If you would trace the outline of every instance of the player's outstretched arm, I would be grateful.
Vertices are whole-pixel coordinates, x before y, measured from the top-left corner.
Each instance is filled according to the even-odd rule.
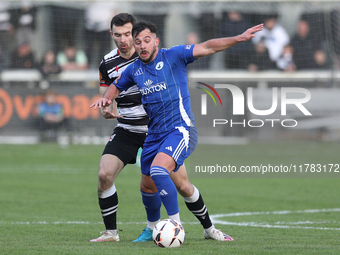
[[[105,107],[107,107],[112,104],[113,100],[118,96],[120,92],[114,84],[112,84],[107,90],[104,95],[104,96],[100,98],[92,104],[90,106],[91,108],[94,107],[94,109]]]
[[[198,58],[214,54],[218,52],[222,51],[235,45],[241,42],[243,42],[247,41],[256,36],[255,33],[261,31],[263,28],[263,24],[259,24],[246,30],[245,32],[239,35],[232,37],[218,38],[209,40],[202,43],[198,44],[195,45],[193,51],[193,57]]]

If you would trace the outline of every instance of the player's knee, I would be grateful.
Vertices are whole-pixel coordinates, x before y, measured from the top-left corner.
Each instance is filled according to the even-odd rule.
[[[143,182],[141,182],[140,185],[140,190],[144,192],[148,192],[148,188],[145,186]]]
[[[146,182],[142,180],[140,184],[140,190],[144,192],[150,193],[154,193],[157,192],[157,188],[153,182],[154,181],[148,181]]]
[[[157,188],[151,177],[152,176],[142,174],[142,176],[140,184],[140,190],[144,192],[153,193],[157,192]]]
[[[98,173],[98,178],[100,183],[103,183],[114,182],[112,173],[109,173],[111,172],[104,170],[106,169],[100,169]]]

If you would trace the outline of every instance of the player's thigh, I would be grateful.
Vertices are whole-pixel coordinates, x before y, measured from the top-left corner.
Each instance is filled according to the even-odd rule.
[[[176,167],[176,163],[174,159],[169,155],[165,153],[161,152],[159,152],[159,150],[162,145],[161,143],[157,144],[158,143],[152,144],[150,145],[146,143],[143,148],[141,159],[141,168],[142,174],[146,175],[150,175],[150,168],[154,166],[158,166],[164,168],[169,172],[173,171]]]
[[[176,163],[170,154],[162,151],[161,150],[168,146],[164,144],[166,140],[171,139],[167,133],[163,134],[149,134],[146,139],[144,144],[141,159],[141,166],[142,174],[150,175],[150,168],[153,166],[160,166],[166,168],[170,172],[176,167]],[[171,152],[173,147],[167,149]]]
[[[172,158],[175,163],[174,169],[170,169],[176,172],[179,167],[183,165],[184,161],[191,153],[195,149],[197,142],[197,140],[194,132],[191,131],[191,128],[185,127],[176,127],[176,128],[167,133],[166,136],[158,150],[159,153],[164,153],[168,155]],[[171,163],[170,159],[167,163]]]
[[[150,175],[150,171],[151,165],[158,152],[159,147],[158,140],[153,138],[155,137],[151,135],[148,135],[143,146],[143,148],[141,158],[141,171],[143,175],[147,175],[148,176]]]
[[[148,175],[149,175],[150,167],[153,166],[160,166],[166,168],[169,172],[173,171],[177,171],[180,166],[183,165],[184,160],[188,157],[195,147],[197,142],[196,136],[194,132],[191,132],[191,128],[180,127],[176,127],[176,128],[168,132],[160,134],[149,134],[146,139],[144,145],[142,156],[142,173]]]
[[[99,178],[101,179],[105,178],[106,179],[115,180],[115,179],[119,173],[124,167],[124,164],[117,156],[109,154],[103,154],[101,158],[99,168]]]
[[[129,164],[135,164],[139,148],[142,148],[146,135],[145,133],[134,133],[119,127],[117,127],[107,143],[103,152],[103,155],[110,154],[118,157],[124,164],[124,165]]]
[[[173,157],[163,152],[158,152],[151,165],[151,167],[154,166],[159,166],[165,168],[168,172],[172,172],[176,167],[176,163]]]

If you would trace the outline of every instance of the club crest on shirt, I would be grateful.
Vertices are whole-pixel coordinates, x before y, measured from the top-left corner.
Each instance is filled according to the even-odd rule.
[[[186,44],[185,49],[190,50],[191,46],[192,45],[187,45]]]
[[[162,69],[164,65],[163,61],[161,61],[157,63],[155,68],[157,69],[155,70],[161,70]]]

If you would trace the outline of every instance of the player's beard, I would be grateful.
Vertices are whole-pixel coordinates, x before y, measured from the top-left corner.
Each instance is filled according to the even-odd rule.
[[[133,46],[134,45],[129,45],[127,42],[126,44],[120,45],[119,50],[121,51],[119,52],[126,53],[130,52]],[[126,46],[125,50],[123,47],[122,49],[122,46]]]
[[[143,63],[146,64],[150,63],[153,59],[154,55],[156,51],[156,45],[154,45],[153,49],[149,57],[148,58],[143,60],[144,59],[140,58]],[[142,50],[141,54],[143,52]]]

